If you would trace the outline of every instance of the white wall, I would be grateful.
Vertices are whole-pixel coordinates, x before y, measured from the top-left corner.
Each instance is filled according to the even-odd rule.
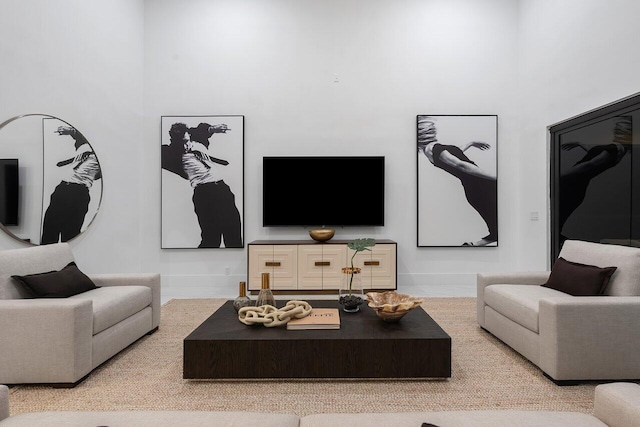
[[[520,48],[519,83],[520,141],[518,185],[517,195],[521,221],[518,230],[518,267],[523,268],[535,268],[548,262],[548,221],[531,222],[527,220],[528,214],[546,204],[548,210],[549,186],[541,179],[548,176],[548,147],[548,126],[636,93],[640,92],[640,52],[635,44],[640,37],[640,30],[637,19],[640,14],[640,2],[629,0],[522,0],[520,11]]]
[[[88,231],[71,242],[79,266],[89,272],[136,271],[141,269],[140,258],[140,166],[147,162],[142,141],[145,137],[141,120],[143,112],[143,41],[144,5],[142,1],[114,0],[101,2],[77,0],[52,1],[42,0],[3,0],[0,16],[0,100],[0,120],[27,113],[45,113],[64,119],[78,128],[90,141],[100,160],[104,173],[103,199],[97,217]],[[5,249],[25,246],[3,234],[0,238],[0,248]]]
[[[164,296],[233,296],[246,276],[246,249],[160,250],[160,116],[167,115],[245,114],[245,240],[289,238],[307,239],[307,230],[262,228],[261,223],[261,158],[266,155],[385,155],[387,160],[386,227],[337,229],[336,238],[368,237],[389,238],[398,242],[399,289],[425,295],[475,295],[475,272],[546,268],[547,220],[546,126],[570,116],[636,92],[637,57],[608,53],[620,49],[615,43],[594,43],[598,33],[611,39],[632,40],[632,13],[608,13],[611,2],[483,0],[367,0],[163,0],[107,2],[12,0],[0,16],[0,52],[4,65],[0,69],[0,118],[36,111],[58,116],[77,126],[91,141],[104,169],[103,205],[89,231],[71,242],[81,267],[88,272],[121,271],[161,271]],[[416,171],[415,116],[419,114],[497,114],[499,118],[499,206],[500,246],[496,248],[416,248]],[[20,246],[16,241],[0,235],[0,249]],[[626,68],[623,73],[598,61],[604,57]],[[612,10],[639,11],[630,0]],[[570,64],[562,55],[567,47],[575,48]],[[540,211],[541,221],[529,222],[530,211]]]
[[[264,155],[385,155],[387,172],[386,227],[337,229],[336,238],[369,237],[388,238],[398,241],[398,268],[400,287],[417,283],[473,282],[475,272],[498,264],[506,269],[515,258],[509,250],[509,237],[514,235],[508,180],[501,187],[501,248],[475,251],[416,247],[416,114],[498,114],[500,118],[500,164],[505,177],[518,171],[505,160],[516,154],[515,95],[517,79],[517,3],[510,1],[405,1],[371,0],[363,1],[237,0],[221,1],[195,0],[178,3],[172,0],[156,0],[145,2],[145,96],[149,151],[156,151],[160,140],[158,123],[161,115],[245,114],[245,241],[260,239],[295,238],[308,239],[307,230],[266,228],[261,227],[261,162]],[[237,281],[246,275],[246,250],[158,250],[158,191],[149,198],[146,229],[150,238],[142,244],[151,264],[159,261],[167,288],[186,290],[185,285],[206,286],[205,295],[217,294],[221,285],[235,292]],[[149,188],[157,188],[157,175],[150,175]],[[225,271],[229,266],[231,277],[210,278]]]

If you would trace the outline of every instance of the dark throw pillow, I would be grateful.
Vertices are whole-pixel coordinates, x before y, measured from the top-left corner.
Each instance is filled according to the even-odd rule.
[[[548,281],[542,286],[560,291],[575,296],[587,296],[602,295],[609,281],[611,276],[618,267],[608,267],[602,268],[595,266],[568,261],[561,257],[559,257],[554,264]]]
[[[92,282],[92,280],[79,270],[75,262],[71,262],[61,270],[22,276],[14,275],[11,276],[26,287],[38,298],[63,298],[79,294],[99,287]]]

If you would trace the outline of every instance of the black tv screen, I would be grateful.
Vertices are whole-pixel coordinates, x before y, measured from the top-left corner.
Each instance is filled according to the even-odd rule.
[[[18,225],[19,186],[18,159],[0,159],[0,222],[4,225]]]
[[[295,157],[263,157],[263,226],[384,226],[384,215],[385,158],[381,156],[339,156]]]

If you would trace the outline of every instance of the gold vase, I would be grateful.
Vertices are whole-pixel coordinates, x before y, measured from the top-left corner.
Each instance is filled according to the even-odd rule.
[[[262,273],[261,278],[262,278],[261,289],[258,295],[257,302],[256,300],[256,306],[269,305],[276,307],[275,299],[273,294],[270,288],[269,279],[269,273]]]

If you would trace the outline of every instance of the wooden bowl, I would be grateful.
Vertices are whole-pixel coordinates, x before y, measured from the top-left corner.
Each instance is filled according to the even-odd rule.
[[[422,304],[424,300],[421,298],[417,298],[404,294],[400,294],[395,291],[388,291],[384,292],[369,292],[366,294],[369,307],[371,307],[381,319],[387,322],[397,322],[410,311]]]

